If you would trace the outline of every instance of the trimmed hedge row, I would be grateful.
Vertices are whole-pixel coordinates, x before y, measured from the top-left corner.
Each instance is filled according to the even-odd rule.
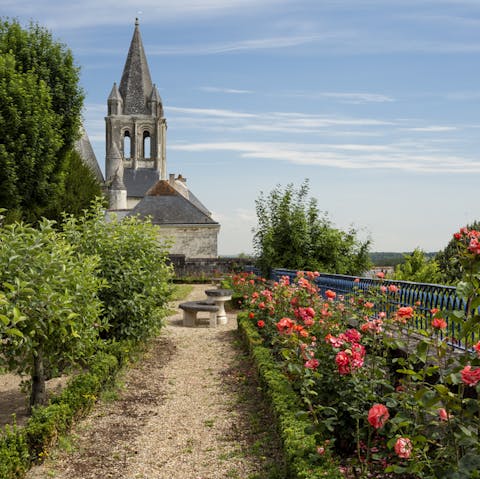
[[[87,371],[73,377],[61,394],[52,398],[48,406],[35,408],[25,426],[19,429],[15,424],[6,427],[0,441],[0,478],[5,479],[22,479],[33,463],[42,459],[50,448],[56,444],[59,436],[68,432],[74,421],[87,415],[92,408],[101,392],[114,384],[116,376],[119,370],[131,357],[134,350],[131,342],[124,341],[115,343],[96,354],[89,362]]]
[[[338,479],[342,478],[338,465],[334,463],[330,457],[318,455],[314,436],[305,431],[313,426],[307,416],[298,413],[304,409],[304,407],[285,375],[279,369],[269,349],[263,345],[263,341],[256,328],[248,318],[248,313],[242,312],[238,314],[238,328],[243,340],[251,355],[257,368],[262,388],[271,405],[272,410],[277,420],[277,426],[281,439],[288,472],[287,477],[291,479],[316,479],[323,478]]]

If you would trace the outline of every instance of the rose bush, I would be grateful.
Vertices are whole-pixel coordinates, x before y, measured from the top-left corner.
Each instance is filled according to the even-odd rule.
[[[265,344],[269,347],[305,405],[305,413],[312,419],[311,431],[323,453],[326,448],[339,455],[345,477],[369,477],[386,478],[395,475],[405,478],[475,478],[480,465],[479,431],[480,353],[479,319],[480,293],[480,248],[476,248],[480,234],[463,228],[455,237],[458,243],[458,256],[466,272],[456,291],[466,306],[453,311],[422,310],[421,305],[398,304],[398,285],[384,285],[381,277],[376,286],[365,292],[358,290],[346,298],[330,290],[321,295],[314,282],[319,273],[300,272],[294,282],[285,277],[267,287],[265,280],[254,280],[244,303]],[[452,353],[449,344],[457,342],[465,346],[463,352]]]

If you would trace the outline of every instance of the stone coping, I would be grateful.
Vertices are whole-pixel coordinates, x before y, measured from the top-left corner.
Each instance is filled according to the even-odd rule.
[[[224,297],[231,296],[232,294],[232,290],[226,289],[210,289],[205,291],[205,295],[212,297]]]

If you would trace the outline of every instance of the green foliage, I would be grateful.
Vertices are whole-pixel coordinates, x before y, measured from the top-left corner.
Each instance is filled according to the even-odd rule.
[[[326,272],[356,275],[368,269],[370,263],[368,255],[369,241],[362,242],[358,240],[355,228],[345,231],[334,228],[326,214],[321,215],[318,209],[317,201],[313,198],[308,199],[309,186],[307,179],[297,191],[291,183],[283,189],[278,185],[266,198],[262,192],[256,202],[258,225],[254,232],[254,246],[257,256],[257,261],[264,274],[268,274],[272,268],[276,267],[303,270],[319,270]]]
[[[19,479],[23,478],[30,465],[30,455],[27,442],[24,435],[18,429],[14,423],[13,427],[6,426],[4,433],[0,438],[0,477],[7,479]]]
[[[9,53],[3,53],[0,57],[0,129],[2,133],[2,141],[0,145],[0,205],[8,209],[7,220],[14,220],[23,217],[28,220],[36,219],[49,205],[58,185],[53,179],[57,154],[62,143],[59,127],[59,120],[51,108],[51,96],[46,83],[40,80],[35,72],[28,71],[22,74],[17,71],[15,57]]]
[[[79,67],[75,65],[72,53],[65,45],[55,40],[50,32],[38,24],[32,23],[25,29],[15,20],[2,20],[0,24],[0,54],[12,53],[15,58],[17,71],[22,74],[33,71],[37,77],[38,81],[45,84],[51,96],[51,104],[53,113],[57,115],[62,142],[62,151],[65,153],[72,149],[75,139],[78,138],[84,94],[79,85]]]
[[[23,224],[9,225],[0,230],[0,287],[7,302],[0,304],[0,337],[4,353],[0,357],[0,362],[13,372],[30,375],[32,379],[31,404],[35,405],[44,401],[45,365],[56,371],[76,364],[93,353],[97,342],[100,325],[100,304],[97,294],[102,282],[96,274],[98,260],[95,256],[80,255],[76,249],[61,238],[49,220],[43,220],[37,229]]]
[[[73,149],[74,142],[78,135],[83,97],[83,93],[78,84],[80,71],[74,64],[71,52],[62,44],[54,40],[50,32],[36,24],[32,24],[24,30],[17,21],[0,20],[0,128],[2,132],[2,143],[0,147],[0,206],[8,208],[7,221],[21,219],[34,223],[42,216],[57,217],[64,188],[64,177],[68,167],[67,153]]]
[[[128,217],[119,222],[116,218],[106,221],[101,202],[97,202],[90,211],[86,211],[81,217],[66,216],[63,226],[63,233],[67,239],[75,245],[85,254],[94,254],[100,258],[99,276],[105,281],[107,286],[101,289],[99,296],[104,306],[103,317],[109,329],[101,335],[106,339],[129,339],[137,341],[145,339],[159,330],[171,292],[171,281],[172,269],[167,264],[167,244],[159,242],[156,227],[147,222],[143,222],[133,217]]]
[[[426,253],[417,248],[410,254],[404,256],[405,260],[403,264],[397,265],[394,275],[394,279],[397,280],[409,281],[423,283],[440,283],[442,279],[442,276],[439,270],[439,266],[435,259],[428,259]]]
[[[457,241],[452,236],[452,238],[443,250],[439,251],[435,257],[436,262],[438,263],[442,278],[442,283],[447,284],[456,284],[462,277],[465,271],[464,270],[462,264],[459,260],[459,246]],[[466,227],[472,230],[480,230],[480,221],[475,221]]]
[[[274,415],[278,421],[279,433],[281,437],[288,470],[288,477],[292,479],[317,479],[327,477],[334,479],[343,477],[339,471],[338,465],[328,456],[320,456],[317,452],[315,437],[307,432],[311,427],[311,423],[307,416],[297,414],[301,407],[301,403],[287,378],[277,366],[270,350],[263,345],[263,341],[245,312],[238,315],[239,328],[245,343],[253,358],[265,393],[273,410]]]
[[[58,211],[60,211],[77,216],[81,215],[84,210],[88,209],[95,198],[102,196],[102,189],[92,170],[85,164],[80,155],[76,150],[72,150],[67,153],[66,160],[66,172],[64,178],[64,188],[59,198]]]
[[[117,342],[105,346],[88,360],[88,371],[72,377],[67,386],[60,395],[54,397],[48,406],[35,408],[25,427],[21,428],[6,426],[5,430],[0,435],[0,478],[5,479],[22,479],[32,462],[40,461],[48,454],[48,450],[56,444],[60,436],[68,431],[74,420],[84,416],[89,412],[103,389],[112,386],[120,366],[127,362],[134,351],[131,344],[127,342]]]

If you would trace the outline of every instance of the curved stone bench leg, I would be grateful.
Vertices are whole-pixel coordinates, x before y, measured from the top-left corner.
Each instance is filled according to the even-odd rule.
[[[184,310],[183,322],[183,326],[189,327],[193,327],[196,325],[197,319],[197,312]]]
[[[215,312],[211,312],[210,314],[209,327],[217,327],[217,313]]]

